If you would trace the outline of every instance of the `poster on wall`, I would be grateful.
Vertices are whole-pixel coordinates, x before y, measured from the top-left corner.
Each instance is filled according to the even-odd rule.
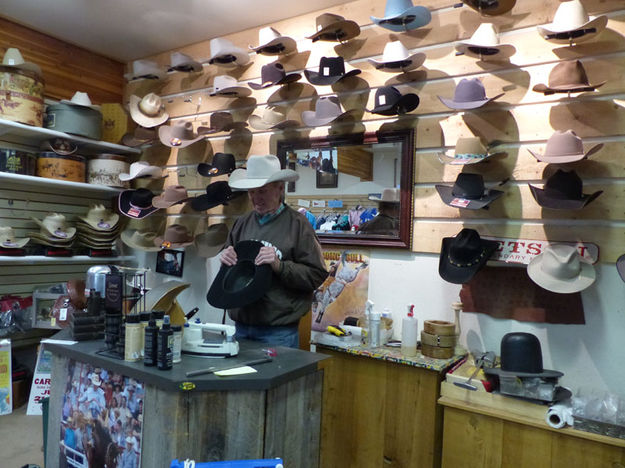
[[[312,308],[312,331],[325,331],[328,325],[337,325],[347,317],[363,317],[368,294],[369,272],[370,258],[369,253],[361,250],[334,250],[328,249],[323,252],[324,259],[330,275],[314,293]]]
[[[2,339],[0,342],[0,415],[9,414],[12,412],[12,395],[11,362],[11,341],[8,339]]]
[[[140,467],[143,418],[144,385],[134,379],[87,364],[69,360],[68,365],[68,377],[63,396],[59,461],[59,466],[67,466],[91,468],[104,467]]]
[[[31,386],[27,411],[27,415],[42,415],[42,407],[41,403],[43,398],[49,397],[50,393],[52,358],[52,353],[48,351],[41,345],[39,348],[35,370]]]

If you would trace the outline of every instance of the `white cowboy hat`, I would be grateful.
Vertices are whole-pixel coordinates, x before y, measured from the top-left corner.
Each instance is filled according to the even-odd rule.
[[[543,252],[532,259],[527,267],[527,273],[534,282],[543,288],[556,293],[572,293],[580,291],[592,285],[596,277],[596,273],[593,266],[579,254],[576,247],[564,244],[548,245]]]
[[[571,41],[576,42],[580,42],[588,40],[594,37],[606,27],[607,23],[607,17],[603,15],[594,18],[590,18],[580,0],[568,0],[560,3],[556,12],[552,23],[542,26],[536,27],[543,38],[552,42],[565,44]]]
[[[202,64],[194,59],[190,56],[186,54],[179,52],[172,52],[170,55],[170,65],[168,71],[195,72],[199,72],[203,70]]]
[[[128,174],[124,173],[119,174],[119,178],[123,181],[127,181],[132,180],[139,177],[147,177],[155,179],[162,177],[162,170],[156,166],[152,166],[148,163],[144,161],[138,161],[130,164],[130,171]]]
[[[101,204],[96,204],[90,208],[86,216],[79,218],[96,230],[101,231],[109,231],[115,228],[119,220],[119,215],[111,211]]]
[[[500,44],[497,32],[492,23],[481,23],[470,39],[462,41],[456,44],[455,48],[457,52],[461,53],[467,56],[474,57],[484,60],[491,58],[497,60],[508,58],[516,52],[516,48],[510,44]]]
[[[274,155],[251,155],[247,161],[246,165],[247,169],[236,169],[230,176],[228,183],[231,188],[244,190],[261,187],[272,182],[282,181],[289,182],[298,180],[300,175],[291,169],[281,169],[280,162],[278,158]]]
[[[8,48],[5,53],[3,58],[2,65],[5,66],[17,68],[24,70],[33,72],[37,74],[37,75],[41,75],[41,68],[37,65],[31,62],[24,61],[23,57],[19,49],[15,48]]]
[[[246,97],[252,94],[252,90],[247,87],[239,86],[236,78],[226,75],[219,75],[215,77],[213,84],[213,91],[209,96],[217,96],[215,95],[223,96]]]
[[[130,73],[124,74],[124,78],[129,81],[140,78],[153,79],[163,79],[166,75],[166,71],[154,61],[140,59],[132,62],[131,67],[132,71]]]
[[[88,107],[95,110],[100,110],[100,106],[92,104],[91,100],[86,92],[75,91],[77,92],[72,96],[71,100],[62,100],[59,102],[67,104],[85,107]]]
[[[291,37],[283,36],[275,29],[271,27],[264,27],[259,30],[259,45],[254,47],[250,45],[249,48],[259,54],[268,55],[286,55],[298,50],[297,49],[297,45],[295,40]]]
[[[262,117],[254,114],[249,117],[249,124],[255,129],[260,130],[281,129],[289,127],[295,127],[299,125],[299,122],[295,120],[290,120],[286,118],[287,113],[286,108],[279,106],[268,106],[263,111]]]
[[[129,108],[130,114],[133,120],[141,126],[149,128],[157,126],[165,122],[169,117],[159,96],[153,93],[149,93],[142,98],[135,95],[130,95]]]
[[[16,239],[14,232],[12,227],[6,226],[0,226],[0,248],[17,249],[23,248],[29,241],[29,238]]]
[[[395,203],[400,203],[400,190],[397,188],[384,188],[381,195],[370,195],[367,199],[378,202]]]
[[[211,55],[209,58],[209,64],[213,64],[219,66],[230,67],[243,66],[248,64],[251,60],[248,51],[237,47],[231,41],[221,38],[215,38],[210,40],[210,47]]]
[[[48,236],[52,236],[57,239],[61,239],[67,241],[73,238],[76,233],[76,227],[68,227],[65,216],[57,213],[51,213],[45,217],[43,221],[33,217],[32,218],[40,227],[43,234]]]
[[[386,44],[384,50],[381,60],[369,59],[368,60],[376,69],[387,72],[403,72],[412,70],[421,66],[424,62],[426,58],[426,54],[420,53],[410,54],[409,50],[405,47],[401,41],[391,41]]]

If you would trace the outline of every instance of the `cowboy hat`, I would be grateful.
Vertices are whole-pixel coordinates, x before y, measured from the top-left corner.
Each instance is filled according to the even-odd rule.
[[[424,62],[426,58],[426,55],[422,53],[416,53],[411,55],[408,50],[401,41],[391,41],[386,44],[383,53],[381,60],[369,59],[368,60],[376,69],[387,72],[406,72],[420,67]]]
[[[488,260],[493,253],[498,249],[499,242],[481,239],[478,232],[472,229],[464,228],[454,237],[447,237],[443,238],[439,262],[439,274],[446,281],[457,284],[463,284],[469,281]]]
[[[291,119],[287,119],[287,108],[280,106],[266,106],[263,111],[262,117],[254,114],[249,117],[249,123],[254,129],[261,130],[282,129],[290,127],[295,127],[299,126],[299,122]]]
[[[43,221],[40,220],[34,217],[31,217],[40,227],[43,234],[51,236],[56,239],[67,240],[72,239],[76,233],[76,228],[68,226],[64,215],[56,213],[51,213],[45,217]]]
[[[134,190],[125,190],[120,193],[118,200],[118,208],[121,213],[131,218],[140,219],[144,218],[158,210],[158,208],[152,205],[153,194],[150,190],[142,188]]]
[[[293,38],[281,35],[277,30],[272,27],[264,27],[259,30],[259,45],[255,47],[250,45],[249,48],[259,54],[268,55],[286,55],[291,53],[297,51],[297,46],[296,42]]]
[[[275,62],[261,66],[261,83],[248,82],[248,84],[252,89],[257,90],[263,89],[271,86],[288,84],[297,81],[301,79],[301,74],[297,73],[292,73],[287,75],[283,65],[278,62]]]
[[[527,273],[534,282],[543,288],[556,293],[571,293],[580,291],[590,286],[595,280],[596,273],[593,266],[581,256],[575,246],[563,244],[552,244],[545,247],[543,252],[533,258],[527,266]]]
[[[456,51],[467,56],[478,58],[482,60],[487,60],[491,58],[499,60],[511,57],[516,52],[516,48],[510,44],[500,44],[498,36],[493,23],[481,23],[469,40],[461,41],[455,45]]]
[[[197,236],[196,237],[194,242],[199,256],[205,258],[211,258],[221,251],[227,239],[229,231],[228,226],[224,223],[217,223],[219,224],[214,224],[208,227],[207,231]]]
[[[55,153],[61,155],[68,155],[73,154],[78,150],[78,145],[70,140],[62,138],[53,138],[55,139],[44,140],[40,145],[40,149],[53,151]]]
[[[311,84],[318,85],[331,85],[344,78],[357,75],[361,73],[361,69],[353,69],[346,73],[344,59],[340,56],[335,57],[321,57],[319,67],[319,71],[304,70],[305,76]]]
[[[89,208],[86,216],[80,216],[79,219],[83,221],[95,230],[100,231],[109,231],[115,228],[119,220],[119,215],[111,211],[101,204],[97,204]]]
[[[149,145],[158,139],[158,134],[156,128],[146,128],[141,126],[137,126],[133,133],[127,133],[122,136],[121,143],[126,146],[132,147],[136,147],[144,145]]]
[[[392,31],[406,31],[416,29],[430,23],[431,19],[431,14],[428,8],[421,6],[413,6],[412,0],[387,0],[385,8],[385,16],[381,18],[370,16],[371,20],[377,25]]]
[[[142,78],[145,79],[163,79],[166,75],[165,69],[156,63],[156,62],[144,59],[132,61],[131,68],[131,72],[124,74],[124,78],[129,81]]]
[[[579,60],[571,60],[558,63],[553,67],[549,75],[548,86],[542,83],[534,86],[533,90],[548,95],[556,93],[575,93],[588,91],[592,91],[606,83],[606,81],[595,84],[590,84],[583,65]]]
[[[41,68],[37,65],[31,62],[26,62],[18,48],[7,48],[7,49],[3,57],[2,65],[7,67],[11,67],[16,68],[27,71],[33,72],[38,75],[41,75]]]
[[[87,107],[95,110],[100,111],[101,107],[97,105],[93,105],[87,93],[85,92],[76,91],[70,100],[64,99],[60,101],[62,103],[76,106]]]
[[[351,114],[355,111],[353,110],[344,111],[340,102],[336,95],[329,96],[325,96],[318,99],[315,105],[315,111],[302,111],[302,119],[305,125],[312,127],[320,126],[329,124],[339,119]]]
[[[21,249],[28,243],[30,239],[28,238],[17,239],[15,235],[12,227],[8,226],[0,226],[0,249]]]
[[[188,246],[193,243],[194,237],[185,226],[178,224],[173,224],[167,227],[163,235],[155,237],[154,241],[154,245],[164,248],[180,248]]]
[[[115,246],[115,241],[95,241],[92,239],[78,235],[77,238],[77,244],[82,245],[94,250],[112,250]]]
[[[243,49],[236,47],[231,41],[221,38],[215,38],[210,40],[210,47],[211,55],[209,58],[209,64],[213,64],[218,66],[233,67],[247,65],[250,61],[249,52]]]
[[[617,271],[622,281],[625,282],[625,254],[623,254],[618,257],[616,264]]]
[[[77,226],[77,237],[89,240],[90,241],[102,243],[111,243],[119,237],[120,230],[110,231],[96,231],[92,230],[82,229]]]
[[[150,128],[160,125],[166,121],[169,117],[168,113],[165,110],[164,106],[160,97],[154,93],[149,93],[142,98],[135,95],[131,95],[129,101],[129,109],[132,119],[138,124],[144,127]]]
[[[442,185],[436,184],[435,187],[444,203],[450,206],[458,208],[475,209],[479,209],[487,207],[492,202],[504,194],[501,191],[491,189],[485,190],[482,174],[459,173],[453,186]]]
[[[170,65],[167,71],[194,72],[199,72],[203,70],[203,67],[201,63],[195,60],[190,56],[186,54],[179,52],[172,52],[170,55]]]
[[[209,96],[221,96],[244,97],[251,95],[252,91],[248,88],[243,86],[239,86],[236,78],[226,75],[217,75],[213,82],[213,91]]]
[[[514,7],[516,0],[463,0],[461,2],[482,14],[492,16],[500,15],[509,11]]]
[[[570,210],[581,209],[591,202],[604,192],[601,190],[597,191],[592,194],[583,194],[583,183],[581,179],[574,170],[566,172],[560,169],[548,178],[542,189],[529,184],[533,196],[539,205],[545,208],[556,209],[568,209]]]
[[[131,164],[129,169],[129,173],[120,173],[119,176],[120,180],[125,181],[129,181],[138,178],[143,178],[143,177],[156,179],[162,177],[162,169],[156,166],[151,166],[148,162],[144,161],[138,161]]]
[[[184,121],[174,122],[173,125],[162,126],[158,128],[158,135],[161,143],[169,147],[183,148],[190,145],[203,138],[204,138],[204,134],[196,135],[193,130],[193,126],[192,122]]]
[[[590,18],[580,0],[568,0],[560,3],[557,9],[552,23],[542,26],[537,27],[538,31],[543,38],[554,43],[567,44],[570,42],[582,42],[593,38],[605,28],[608,20],[605,15]]]
[[[360,28],[358,24],[351,20],[347,20],[343,17],[339,15],[328,13],[324,13],[316,17],[316,33],[306,37],[314,42],[321,40],[323,41],[340,42],[345,42],[360,35]]]
[[[152,231],[138,230],[126,230],[121,233],[121,239],[123,243],[132,248],[144,251],[156,251],[160,250],[160,246],[156,248],[154,241],[158,234]]]
[[[369,195],[368,199],[372,201],[388,203],[400,203],[400,190],[396,188],[384,188],[381,195]]]
[[[178,185],[171,186],[167,186],[164,190],[159,196],[155,196],[152,200],[152,206],[159,208],[167,208],[177,204],[183,203],[189,199],[188,195],[187,190],[184,186]]]
[[[210,177],[230,174],[231,172],[235,170],[236,166],[234,155],[229,153],[224,153],[218,152],[213,155],[212,161],[210,164],[206,163],[200,163],[197,167],[197,171],[201,176]]]
[[[144,294],[144,301],[137,301],[130,313],[137,313],[145,311],[161,311],[170,309],[177,295],[184,290],[188,288],[191,284],[176,280],[170,280],[152,288]]]
[[[74,244],[76,240],[76,237],[66,241],[62,241],[57,238],[53,238],[34,232],[29,232],[28,234],[33,244],[43,245],[49,247],[54,247],[58,249],[70,249]]]
[[[466,138],[458,138],[455,148],[455,152],[453,156],[451,156],[445,153],[438,153],[439,160],[443,163],[461,165],[479,163],[487,158],[501,153],[498,152],[492,153],[484,146],[480,138],[476,137],[468,137]]]
[[[393,115],[404,114],[412,111],[418,107],[420,100],[416,94],[410,93],[403,95],[401,93],[398,89],[392,86],[385,86],[377,89],[375,96],[375,107],[372,109],[367,109],[368,112],[388,116]]]
[[[255,265],[255,259],[260,249],[264,245],[259,241],[251,240],[239,241],[234,247],[237,255],[237,264],[229,266],[223,263],[210,288],[207,295],[207,301],[214,307],[226,309],[243,307],[256,301],[262,297],[270,287],[272,279],[272,272],[270,264]]]
[[[235,129],[242,128],[247,126],[247,122],[234,122],[232,114],[224,111],[217,112],[213,112],[210,116],[210,120],[209,127],[201,126],[197,128],[197,133],[203,135],[222,132],[228,132]]]
[[[603,144],[597,144],[587,151],[584,151],[582,139],[575,134],[571,129],[564,132],[558,130],[551,136],[547,142],[544,154],[540,154],[528,149],[533,156],[540,161],[551,163],[568,163],[582,160],[587,158],[601,149]]]
[[[206,188],[206,193],[191,199],[191,208],[197,211],[204,211],[215,207],[221,204],[226,204],[230,201],[246,193],[242,191],[232,191],[227,181],[218,181],[208,185]]]
[[[261,187],[270,183],[280,181],[289,182],[298,180],[300,175],[291,169],[281,169],[280,162],[276,156],[272,155],[251,155],[247,161],[246,165],[247,169],[236,169],[230,176],[228,183],[231,188],[245,190]]]
[[[461,110],[478,108],[502,96],[505,93],[501,93],[491,98],[487,98],[484,86],[478,78],[468,79],[463,78],[456,86],[453,99],[445,98],[438,96],[443,104],[452,109]]]

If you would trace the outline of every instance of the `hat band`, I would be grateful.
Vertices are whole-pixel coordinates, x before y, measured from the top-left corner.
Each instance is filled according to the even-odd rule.
[[[483,159],[488,155],[484,154],[478,154],[466,153],[462,153],[460,154],[456,154],[454,157],[457,159]]]
[[[380,21],[379,23],[380,25],[384,24],[397,25],[403,26],[408,24],[412,22],[416,19],[416,15],[408,15],[397,18],[385,19]]]
[[[210,64],[216,63],[221,64],[227,64],[235,62],[238,58],[234,55],[230,54],[224,54],[226,55],[219,56],[214,58],[209,61]]]
[[[447,258],[450,264],[457,267],[464,268],[473,266],[477,264],[482,260],[485,255],[486,251],[487,250],[483,249],[479,256],[471,261],[472,262],[464,263],[455,262],[448,253]]]
[[[499,53],[499,49],[490,47],[480,46],[468,46],[468,50],[473,53],[476,54],[486,56],[490,56],[495,55]]]
[[[391,69],[400,69],[410,65],[412,62],[412,60],[406,59],[402,59],[402,60],[386,62],[376,65],[376,69],[386,68]]]
[[[280,44],[266,46],[259,49],[257,51],[258,54],[266,53],[269,54],[276,54],[284,51],[286,48],[282,43],[278,43]]]
[[[597,28],[588,28],[584,29],[579,29],[571,31],[561,32],[548,34],[544,37],[547,39],[559,39],[557,40],[575,39],[584,36],[584,35],[597,32]]]

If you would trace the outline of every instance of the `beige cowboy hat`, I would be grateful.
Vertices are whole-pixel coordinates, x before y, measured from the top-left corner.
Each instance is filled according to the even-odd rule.
[[[235,78],[228,75],[217,75],[213,82],[213,90],[209,95],[211,96],[243,97],[251,96],[252,90],[247,87],[240,86]]]
[[[178,224],[172,224],[166,228],[164,234],[161,236],[157,236],[154,240],[154,245],[163,248],[180,248],[188,246],[192,244],[194,240],[194,237],[185,226]]]
[[[581,61],[577,60],[568,60],[559,63],[552,68],[548,78],[548,84],[541,83],[534,86],[532,90],[548,95],[556,93],[574,93],[592,91],[606,83],[606,81],[591,84],[588,78],[584,67]]]
[[[542,26],[537,27],[538,31],[543,38],[551,42],[563,44],[567,44],[571,41],[576,42],[586,41],[593,38],[602,31],[606,27],[608,19],[605,15],[598,16],[593,18],[589,17],[583,5],[580,0],[568,0],[560,3],[557,9],[552,23]]]
[[[223,248],[227,239],[229,231],[228,226],[224,223],[218,223],[208,227],[207,231],[196,236],[194,243],[196,247],[199,256],[205,258],[211,258],[218,254]]]
[[[166,71],[154,61],[143,59],[132,61],[131,68],[131,73],[124,74],[124,78],[129,81],[142,78],[149,79],[163,79],[166,75]]]
[[[543,154],[538,153],[528,149],[528,150],[537,160],[549,163],[568,163],[582,160],[587,158],[601,149],[604,144],[598,144],[586,151],[584,149],[582,139],[575,134],[571,129],[564,132],[560,131],[556,131],[548,140]]]
[[[503,154],[500,152],[490,152],[482,142],[479,137],[462,137],[457,140],[453,156],[446,153],[438,153],[438,158],[442,163],[456,165],[465,165],[478,163],[490,157],[499,154]]]
[[[92,249],[99,250],[109,250],[113,249],[115,245],[115,241],[95,241],[91,239],[78,235],[77,238],[78,244],[83,245]]]
[[[104,205],[97,204],[89,208],[86,216],[78,218],[97,231],[110,231],[115,228],[119,220],[119,215],[106,208]]]
[[[76,240],[76,236],[67,241],[52,237],[43,235],[41,233],[33,232],[28,233],[32,243],[46,246],[67,249],[72,247]]]
[[[100,111],[100,106],[96,105],[93,105],[88,93],[84,92],[76,91],[70,100],[62,100],[59,102],[66,104],[90,108],[95,110]]]
[[[110,243],[115,241],[119,236],[119,231],[110,233],[106,232],[98,232],[82,230],[78,229],[77,236],[80,239],[85,239],[91,242],[98,243]]]
[[[380,195],[370,195],[367,199],[378,202],[395,203],[400,203],[400,190],[397,188],[384,188]]]
[[[144,127],[150,128],[160,125],[166,121],[169,117],[168,113],[165,110],[164,106],[160,97],[154,93],[149,93],[142,98],[135,95],[130,95],[129,106],[130,114],[133,120],[138,124]]]
[[[176,296],[181,292],[191,286],[191,284],[176,280],[172,280],[161,284],[147,291],[144,297],[144,301],[138,301],[130,312],[135,313],[143,311],[161,310],[168,311],[172,306],[175,301]]]
[[[159,208],[167,208],[177,204],[182,203],[189,199],[187,190],[184,186],[180,185],[174,185],[172,186],[167,186],[164,190],[160,195],[156,196],[152,199],[152,206]]]
[[[483,60],[499,60],[511,57],[516,52],[516,48],[510,44],[500,44],[497,32],[493,23],[481,23],[473,34],[470,39],[459,42],[455,46],[456,51],[470,57],[474,57]]]
[[[124,244],[134,249],[145,251],[160,251],[160,246],[155,246],[154,240],[157,236],[157,232],[142,230],[126,230],[121,233],[121,239]]]
[[[169,147],[183,148],[192,144],[204,138],[204,134],[197,135],[194,131],[192,122],[184,121],[180,121],[171,125],[158,127],[158,133],[161,143]]]
[[[129,173],[120,173],[119,176],[120,180],[125,181],[129,181],[141,177],[147,177],[155,179],[162,177],[162,169],[156,166],[151,166],[148,162],[144,161],[138,161],[131,164],[129,169]]]
[[[266,55],[286,55],[291,53],[297,51],[297,46],[296,42],[293,38],[281,35],[277,30],[272,27],[264,27],[259,30],[259,46],[254,46],[250,45],[249,48],[259,54]]]
[[[421,66],[426,59],[426,55],[422,53],[411,54],[401,41],[391,41],[386,44],[383,53],[381,60],[367,59],[376,69],[387,72],[403,72],[413,70]]]
[[[287,119],[287,108],[280,106],[268,106],[263,110],[262,117],[254,114],[249,117],[249,122],[251,127],[258,130],[262,130],[281,129],[298,126],[299,122],[291,119]]]
[[[5,53],[3,58],[2,65],[4,66],[18,68],[24,70],[33,72],[38,75],[41,75],[41,68],[37,65],[31,62],[26,62],[18,48],[8,48]]]
[[[575,246],[563,244],[553,244],[546,247],[543,252],[532,259],[527,267],[527,273],[534,282],[543,288],[556,293],[572,293],[582,291],[594,283],[596,277],[596,273],[593,266],[579,254]]]
[[[44,218],[43,221],[33,217],[31,218],[40,226],[42,235],[50,236],[58,240],[69,240],[73,238],[76,233],[76,228],[68,226],[64,215],[56,213],[51,213]]]
[[[247,161],[246,165],[247,169],[237,169],[231,173],[228,183],[231,188],[245,190],[261,187],[272,182],[282,181],[289,182],[298,180],[300,175],[291,169],[281,169],[280,162],[278,158],[274,155],[251,155]]]
[[[17,239],[15,235],[12,227],[8,226],[0,226],[0,248],[11,249],[21,249],[28,243],[30,239],[28,238]]]

